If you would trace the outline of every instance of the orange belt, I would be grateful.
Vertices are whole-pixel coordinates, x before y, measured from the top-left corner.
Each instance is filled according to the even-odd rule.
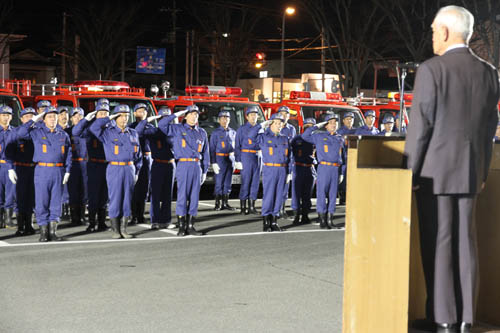
[[[62,167],[65,165],[62,163],[52,163],[38,162],[38,165],[48,167]]]
[[[117,165],[122,166],[131,165],[134,163],[131,161],[127,162],[123,162],[111,161],[110,164],[113,165]]]
[[[184,162],[197,162],[200,160],[197,158],[180,158],[179,161]]]
[[[231,154],[227,153],[216,153],[217,156],[228,156]]]
[[[0,164],[4,164],[7,162],[4,160],[0,160]]]
[[[252,153],[256,153],[259,151],[255,150],[244,149],[240,150],[243,152]]]
[[[35,163],[29,163],[19,162],[15,162],[14,165],[19,166],[32,167],[36,165]]]
[[[287,167],[288,164],[271,163],[264,163],[265,166],[278,167]]]
[[[308,164],[297,162],[295,162],[296,167],[297,166],[308,167],[313,167],[313,164]]]
[[[170,163],[174,163],[175,161],[175,159],[165,160],[158,159],[154,159],[154,162],[162,163],[166,164]]]
[[[101,163],[107,163],[107,160],[98,159],[94,158],[90,158],[91,163],[92,162]]]
[[[144,152],[144,155],[148,156],[151,155],[151,152]]]
[[[86,161],[86,159],[84,158],[72,158],[72,161]]]
[[[334,163],[322,161],[319,163],[323,165],[334,166],[340,166],[340,164],[338,163]]]

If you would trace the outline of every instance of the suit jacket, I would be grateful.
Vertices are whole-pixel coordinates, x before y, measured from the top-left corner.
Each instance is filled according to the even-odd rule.
[[[479,192],[482,182],[486,180],[491,159],[493,140],[498,119],[498,101],[500,96],[498,72],[493,66],[478,57],[465,47],[450,50],[441,56],[433,57],[420,65],[416,77],[405,150],[408,160],[408,167],[412,169],[415,179],[421,177],[433,180],[433,194],[471,194]]]

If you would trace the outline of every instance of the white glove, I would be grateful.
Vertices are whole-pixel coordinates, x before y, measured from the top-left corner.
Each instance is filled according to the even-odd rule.
[[[16,184],[17,180],[17,175],[15,170],[11,169],[9,169],[8,172],[8,176],[10,180],[13,184]]]
[[[95,116],[97,113],[97,111],[95,111],[88,113],[85,117],[85,118],[87,121],[91,121]]]
[[[292,174],[288,174],[286,180],[287,185],[292,179]]]
[[[266,129],[272,124],[273,120],[269,120],[265,121],[261,123],[261,127],[264,129]]]
[[[207,175],[206,173],[203,173],[201,177],[201,180],[200,185],[201,185],[205,182]]]
[[[63,185],[67,184],[68,181],[70,176],[70,173],[66,172],[64,175],[62,183]]]
[[[153,121],[157,119],[159,119],[163,116],[161,115],[155,115],[153,116],[147,117],[147,122],[149,122]]]
[[[213,163],[212,166],[212,168],[215,174],[219,174],[220,170],[220,168],[217,163]]]
[[[39,121],[42,117],[43,119],[44,114],[43,112],[41,113],[36,115],[32,117],[32,120],[35,122]]]
[[[174,114],[176,117],[177,118],[185,114],[185,112],[186,114],[188,110],[183,110],[181,111],[175,112]]]
[[[110,116],[109,115],[109,119],[112,120],[119,117],[120,115],[120,113],[116,113],[118,114],[114,114]]]
[[[339,175],[338,183],[341,184],[343,182],[344,178],[344,176],[343,175]]]
[[[243,168],[242,162],[235,162],[234,165],[235,169],[242,170]]]
[[[139,177],[138,173],[137,175],[134,175],[134,186],[137,182]]]
[[[321,122],[315,125],[319,128],[321,128],[325,126],[328,122],[324,121],[326,122]]]

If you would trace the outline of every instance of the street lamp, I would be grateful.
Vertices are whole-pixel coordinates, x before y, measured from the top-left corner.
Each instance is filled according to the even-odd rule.
[[[284,70],[284,51],[285,29],[285,19],[286,15],[293,15],[295,12],[295,8],[291,7],[287,7],[283,13],[282,20],[281,42],[281,63],[280,84],[280,102],[282,102],[283,98],[283,90]]]

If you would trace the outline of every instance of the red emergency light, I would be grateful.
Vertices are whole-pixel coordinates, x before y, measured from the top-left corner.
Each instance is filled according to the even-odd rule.
[[[242,92],[242,89],[238,87],[211,86],[187,86],[185,89],[186,94],[192,95],[195,94],[218,95],[229,96],[240,96]]]
[[[413,94],[409,94],[405,93],[404,96],[404,100],[410,102],[411,102],[413,98]],[[400,96],[401,97],[400,93],[396,93],[394,96],[395,101],[396,100],[400,100]]]
[[[338,93],[331,93],[319,92],[299,91],[291,91],[290,95],[290,99],[302,99],[319,100],[323,101],[328,100],[342,101],[342,96]]]
[[[90,81],[77,81],[72,85],[76,88],[86,88],[89,90],[113,90],[130,89],[130,87],[128,83],[120,81],[98,80],[94,80]]]

